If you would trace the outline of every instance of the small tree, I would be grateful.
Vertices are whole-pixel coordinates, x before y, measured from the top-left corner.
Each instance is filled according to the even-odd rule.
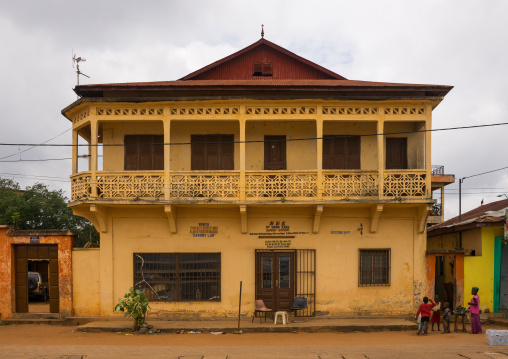
[[[129,290],[129,292],[124,295],[124,299],[119,299],[119,303],[115,307],[115,311],[120,311],[125,312],[124,316],[126,317],[131,316],[134,321],[133,331],[137,332],[144,323],[145,323],[146,313],[149,308],[149,303],[145,295],[138,289],[134,289],[132,286]]]

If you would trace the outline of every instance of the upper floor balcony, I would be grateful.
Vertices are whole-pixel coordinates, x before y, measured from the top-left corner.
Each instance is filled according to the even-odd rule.
[[[167,200],[173,203],[224,201],[233,202],[299,202],[341,200],[368,202],[383,200],[425,200],[429,197],[428,175],[426,170],[385,170],[381,180],[378,171],[346,170],[318,170],[287,171],[245,171],[243,174],[239,171],[173,171],[167,176],[161,171],[97,171],[94,179],[90,171],[81,172],[71,176],[71,186],[72,200],[135,200],[144,199],[162,201]]]
[[[401,202],[432,203],[431,189],[430,136],[425,130],[430,128],[431,107],[422,103],[353,105],[344,106],[344,102],[308,101],[299,100],[291,105],[260,104],[244,100],[240,102],[213,102],[201,107],[193,103],[127,104],[79,104],[69,115],[73,122],[73,164],[71,180],[71,204],[87,202],[130,203],[141,200],[167,204],[190,203],[237,203],[242,204],[355,202],[360,203]],[[88,153],[80,153],[79,138],[85,139]],[[84,156],[88,162],[85,171],[78,170],[78,163]]]

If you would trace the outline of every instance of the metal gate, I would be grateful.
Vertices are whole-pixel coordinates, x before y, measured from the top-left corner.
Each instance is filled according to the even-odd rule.
[[[308,308],[296,312],[296,316],[307,317],[315,317],[316,288],[316,249],[277,250],[259,249],[256,253],[255,283],[256,289],[255,293],[256,299],[262,299],[268,307],[272,306],[274,310],[288,310],[285,298],[277,298],[279,291],[286,295],[286,291],[278,289],[280,283],[279,278],[273,277],[280,274],[279,271],[287,272],[290,282],[289,288],[293,290],[291,293],[296,297],[306,297],[308,300]],[[281,262],[282,269],[278,268],[279,258],[284,258]],[[289,261],[289,267],[287,267],[286,261]],[[290,308],[292,303],[288,303]]]

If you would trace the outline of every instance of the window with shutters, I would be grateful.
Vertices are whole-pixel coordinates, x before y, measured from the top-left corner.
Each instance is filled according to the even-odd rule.
[[[359,286],[369,286],[390,285],[390,249],[360,249],[359,268]]]
[[[124,139],[125,150],[124,151],[124,170],[128,171],[135,170],[164,170],[164,135],[126,135]]]
[[[191,135],[191,170],[234,170],[234,135],[218,134],[212,135]]]
[[[361,151],[361,140],[360,136],[325,135],[323,138],[323,169],[361,169],[360,157]]]
[[[273,76],[273,70],[272,63],[264,63],[258,62],[260,63],[253,63],[253,76]]]
[[[386,169],[408,169],[407,152],[407,138],[386,138]]]

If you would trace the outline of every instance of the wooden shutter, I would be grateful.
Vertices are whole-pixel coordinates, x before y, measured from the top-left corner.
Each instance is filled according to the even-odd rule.
[[[164,170],[164,135],[154,135],[153,137],[152,156],[152,169],[155,170]]]
[[[253,76],[261,76],[263,72],[263,63],[253,63]]]
[[[264,141],[264,170],[286,170],[286,136],[265,136]]]
[[[124,153],[124,170],[129,171],[134,170],[138,170],[139,168],[138,146],[137,145],[137,135],[126,135],[124,139],[125,148]]]
[[[386,169],[407,169],[407,138],[386,138]]]
[[[191,170],[206,170],[205,152],[206,150],[206,135],[191,135]]]
[[[124,167],[125,170],[164,170],[164,147],[163,143],[164,139],[164,135],[126,135],[124,139],[125,146]]]
[[[234,170],[234,135],[222,135],[221,138],[221,151],[220,149],[221,155],[221,170]]]
[[[323,140],[322,145],[323,145],[322,154],[322,168],[325,169],[334,169],[333,157],[332,153],[333,145],[333,137],[329,135],[325,135],[327,136],[323,136]]]
[[[346,169],[361,169],[361,136],[352,136],[347,138],[347,164]]]
[[[263,66],[263,76],[272,76],[273,72],[273,70],[272,63],[264,63]]]
[[[234,170],[234,135],[215,134],[213,135],[191,135],[191,170]]]

